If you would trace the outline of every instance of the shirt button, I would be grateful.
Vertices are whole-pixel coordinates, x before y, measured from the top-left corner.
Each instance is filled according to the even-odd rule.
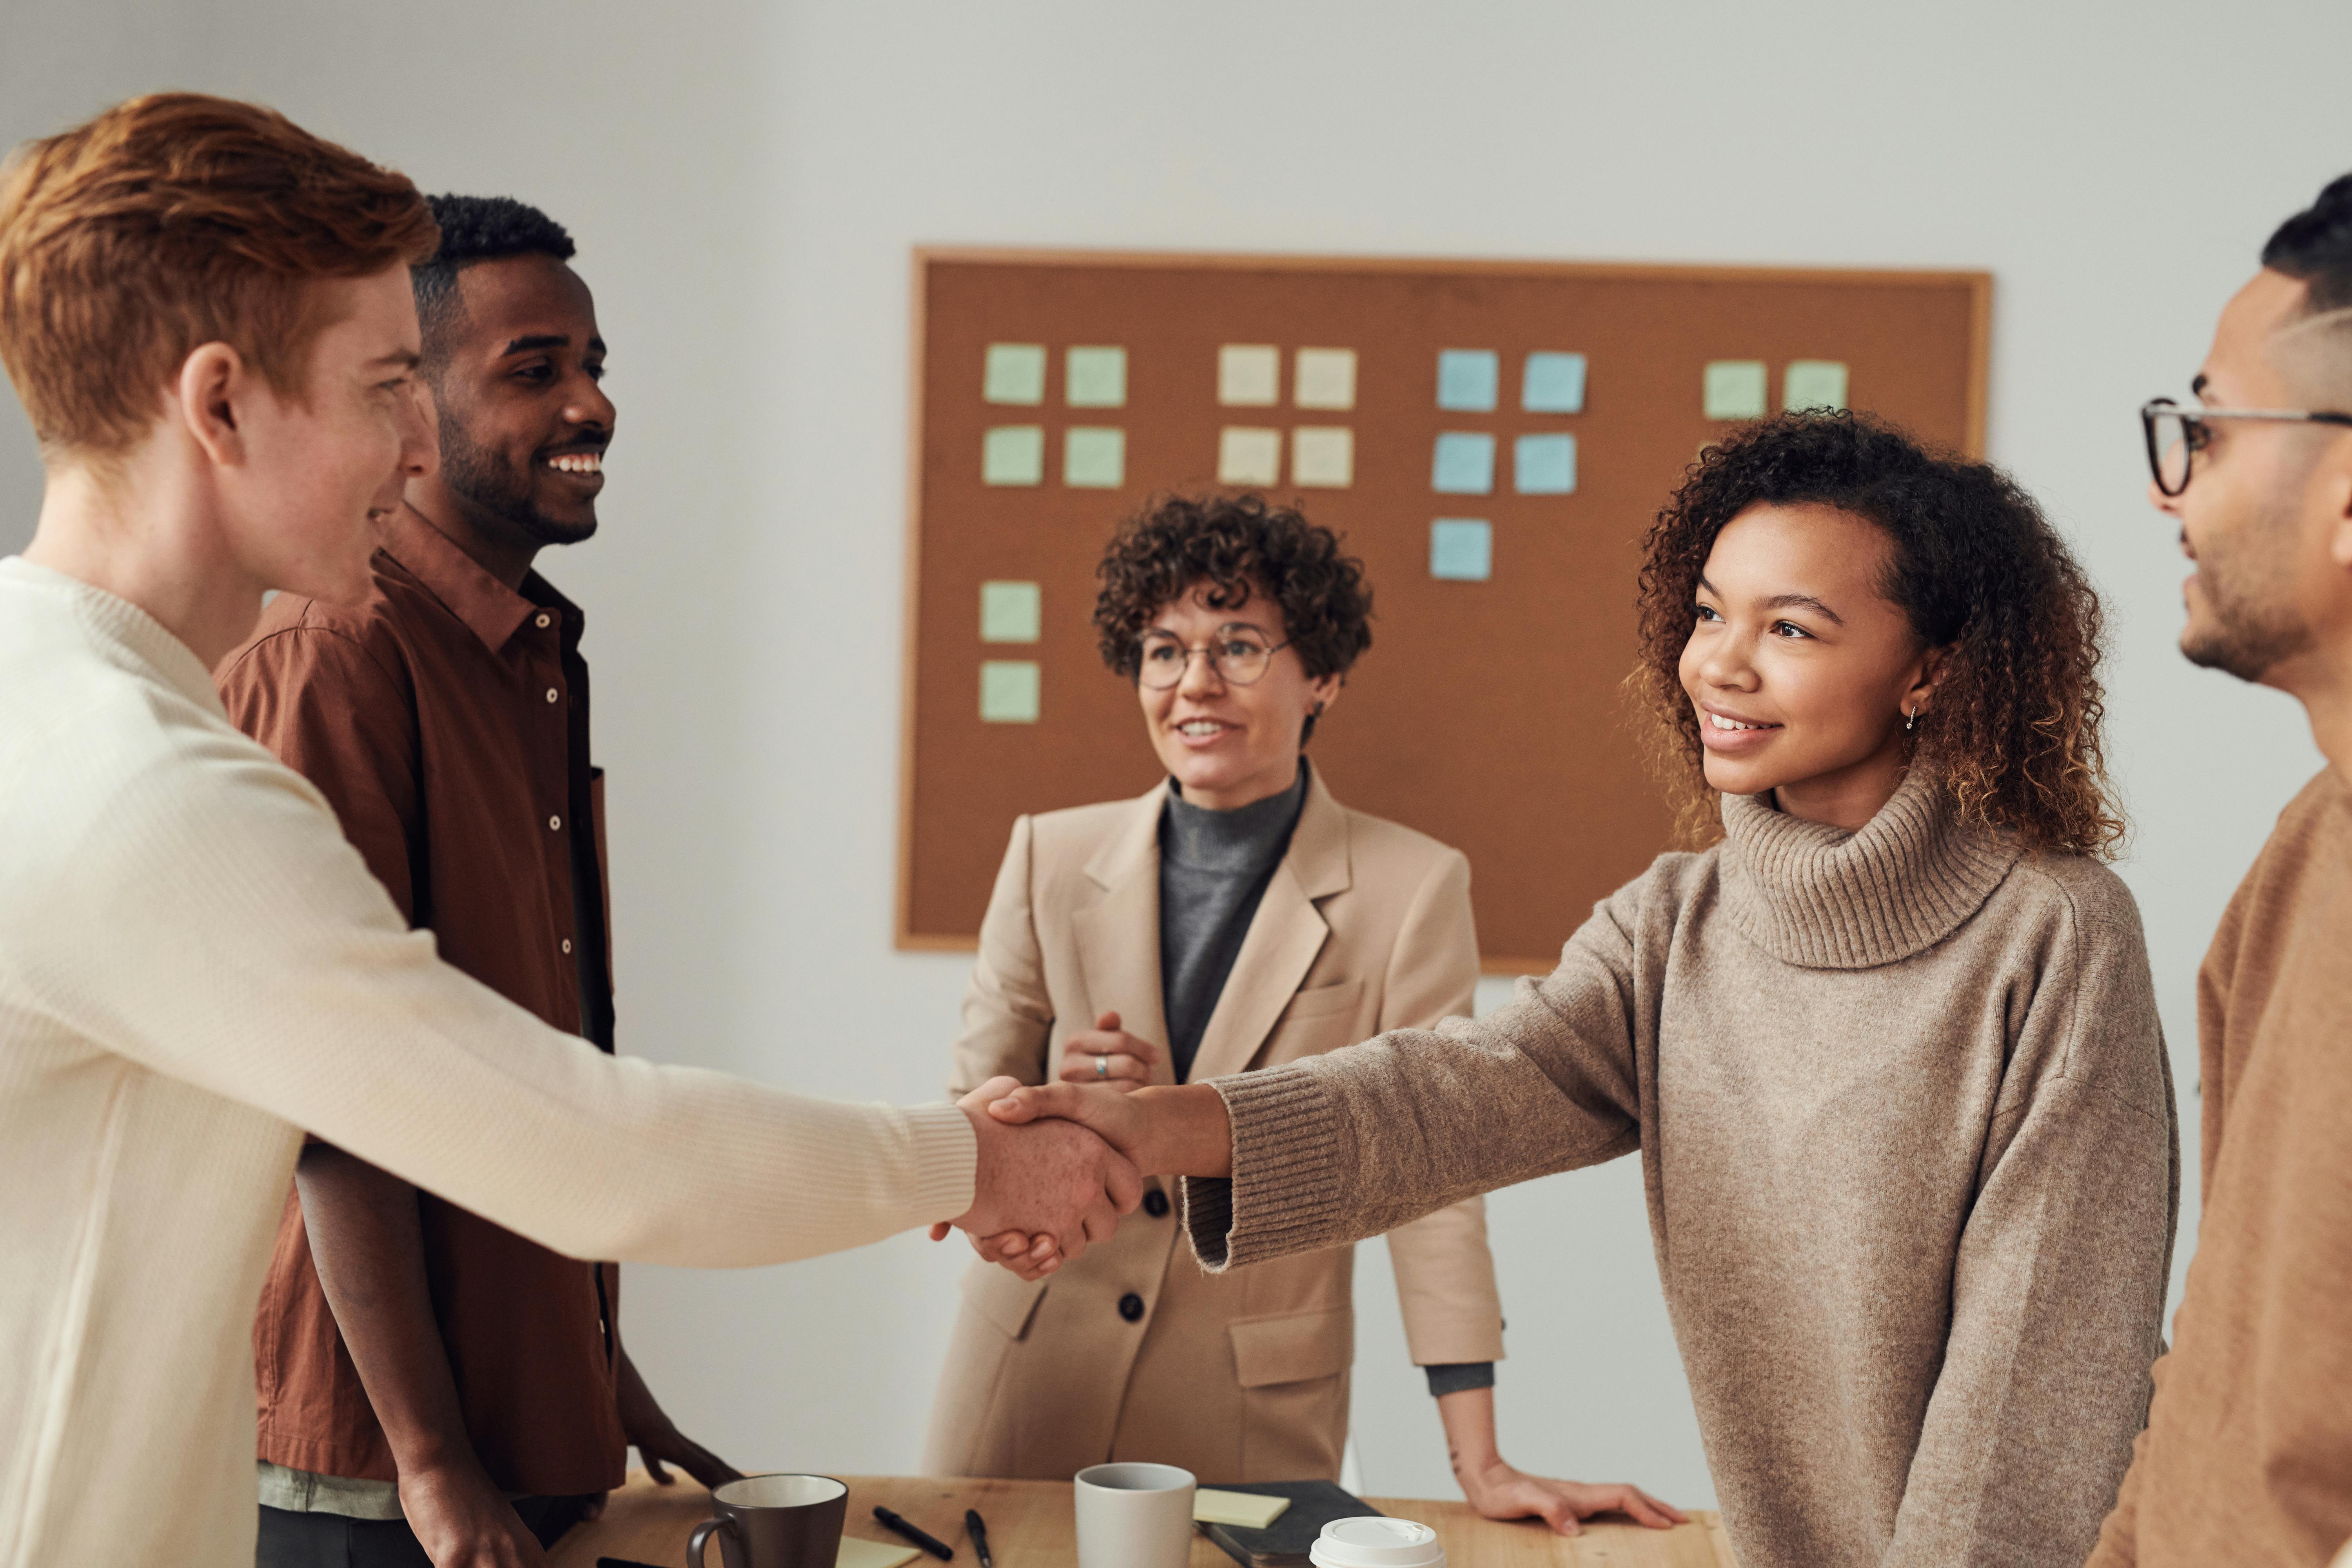
[[[1122,1295],[1118,1304],[1118,1314],[1126,1321],[1131,1323],[1138,1321],[1144,1316],[1145,1305],[1140,1296],[1133,1291]]]
[[[551,626],[552,618],[549,613],[541,612],[536,616],[535,623],[539,628],[545,629]]]
[[[548,820],[548,826],[552,831],[562,829],[562,817],[558,815],[551,815]]]
[[[561,942],[561,949],[563,953],[570,954],[572,951],[573,944],[570,939],[562,939]]]
[[[1143,1200],[1143,1207],[1150,1216],[1155,1218],[1166,1217],[1170,1210],[1170,1201],[1165,1193],[1158,1188],[1147,1192]]]
[[[557,689],[551,687],[547,689],[545,696],[546,701],[551,704],[556,703],[559,700],[560,694]]]

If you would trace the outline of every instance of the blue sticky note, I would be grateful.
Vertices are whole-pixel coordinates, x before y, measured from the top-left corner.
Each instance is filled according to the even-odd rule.
[[[1492,491],[1496,447],[1496,437],[1483,433],[1449,432],[1440,434],[1436,439],[1433,469],[1433,489],[1439,493],[1485,494]]]
[[[1524,370],[1522,405],[1526,412],[1568,414],[1580,413],[1584,403],[1587,365],[1586,355],[1575,353],[1537,352],[1528,353]]]
[[[1431,576],[1440,580],[1485,581],[1491,577],[1492,552],[1490,523],[1483,520],[1441,519],[1433,521],[1431,534]]]
[[[1515,442],[1515,489],[1521,494],[1571,494],[1576,489],[1576,439],[1566,433],[1519,436]]]
[[[1444,350],[1439,353],[1437,403],[1440,409],[1464,411],[1492,411],[1498,405],[1499,356],[1496,352],[1485,350]]]

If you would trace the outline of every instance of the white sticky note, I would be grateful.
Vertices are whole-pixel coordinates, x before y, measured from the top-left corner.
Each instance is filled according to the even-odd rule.
[[[835,1568],[898,1568],[918,1559],[923,1553],[911,1545],[880,1543],[861,1538],[845,1535],[841,1540],[837,1552]]]
[[[1841,410],[1847,406],[1848,366],[1843,362],[1798,360],[1790,362],[1784,370],[1783,411],[1811,409]]]
[[[1194,1490],[1193,1517],[1196,1522],[1217,1523],[1253,1529],[1265,1529],[1290,1507],[1290,1499],[1265,1494],[1238,1492],[1202,1487]]]
[[[1044,469],[1044,431],[1041,426],[995,426],[985,431],[983,448],[983,483],[993,486],[1034,486],[1042,483]]]
[[[1703,393],[1704,416],[1710,419],[1738,420],[1762,418],[1766,414],[1768,375],[1763,361],[1720,361],[1708,363],[1704,372]]]
[[[1226,344],[1220,347],[1218,364],[1218,401],[1222,405],[1270,406],[1279,402],[1278,392],[1280,355],[1277,348],[1271,345]]]
[[[1126,401],[1127,353],[1122,346],[1073,346],[1066,353],[1066,403],[1074,407],[1122,407]]]
[[[1217,475],[1220,484],[1244,486],[1272,486],[1279,482],[1282,437],[1278,429],[1225,426],[1220,432]]]
[[[1292,479],[1295,485],[1310,488],[1347,488],[1352,484],[1352,428],[1345,426],[1303,426],[1292,431]]]
[[[1042,403],[1045,375],[1045,349],[1040,344],[1000,342],[989,344],[986,352],[983,398],[990,404],[1036,405]]]
[[[1065,434],[1064,483],[1070,488],[1118,489],[1124,484],[1124,430],[1118,427],[1071,426]]]
[[[1295,356],[1294,401],[1301,408],[1346,410],[1355,407],[1357,353],[1350,349],[1301,348]]]
[[[1040,714],[1041,667],[1034,661],[983,661],[980,668],[980,717],[986,722],[1036,722]]]
[[[981,584],[981,639],[987,643],[1036,643],[1040,638],[1042,624],[1042,594],[1039,583],[1024,581],[987,581]]]

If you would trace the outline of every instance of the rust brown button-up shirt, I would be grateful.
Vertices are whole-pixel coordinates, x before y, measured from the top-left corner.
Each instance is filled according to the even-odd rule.
[[[230,718],[315,784],[334,805],[348,837],[415,926],[433,929],[441,957],[556,1026],[614,1048],[600,775],[589,766],[589,704],[580,611],[534,574],[512,592],[415,514],[404,510],[386,526],[365,603],[344,608],[283,595],[269,605],[253,638],[222,665],[217,677]],[[513,1493],[578,1494],[616,1487],[624,1480],[625,1447],[615,1401],[616,1268],[566,1258],[430,1194],[418,1194],[428,1285],[471,1441],[493,1481]],[[255,1330],[259,1458],[299,1470],[383,1480],[397,1479],[392,1455],[321,1291],[298,1203],[289,1193]]]

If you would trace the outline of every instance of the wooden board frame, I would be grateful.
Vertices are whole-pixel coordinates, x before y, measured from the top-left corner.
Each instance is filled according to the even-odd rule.
[[[1202,252],[921,245],[910,254],[905,597],[902,650],[898,808],[894,904],[894,945],[898,951],[969,952],[977,949],[977,934],[926,932],[913,930],[919,623],[922,595],[929,270],[938,263],[990,263],[1014,266],[1263,271],[1351,271],[1613,280],[1819,284],[1965,290],[1969,300],[1965,424],[1960,447],[1969,458],[1984,458],[1989,408],[1993,275],[1983,269],[1844,268],[1395,256]],[[1481,971],[1491,975],[1541,974],[1557,966],[1555,954],[1482,953]]]

